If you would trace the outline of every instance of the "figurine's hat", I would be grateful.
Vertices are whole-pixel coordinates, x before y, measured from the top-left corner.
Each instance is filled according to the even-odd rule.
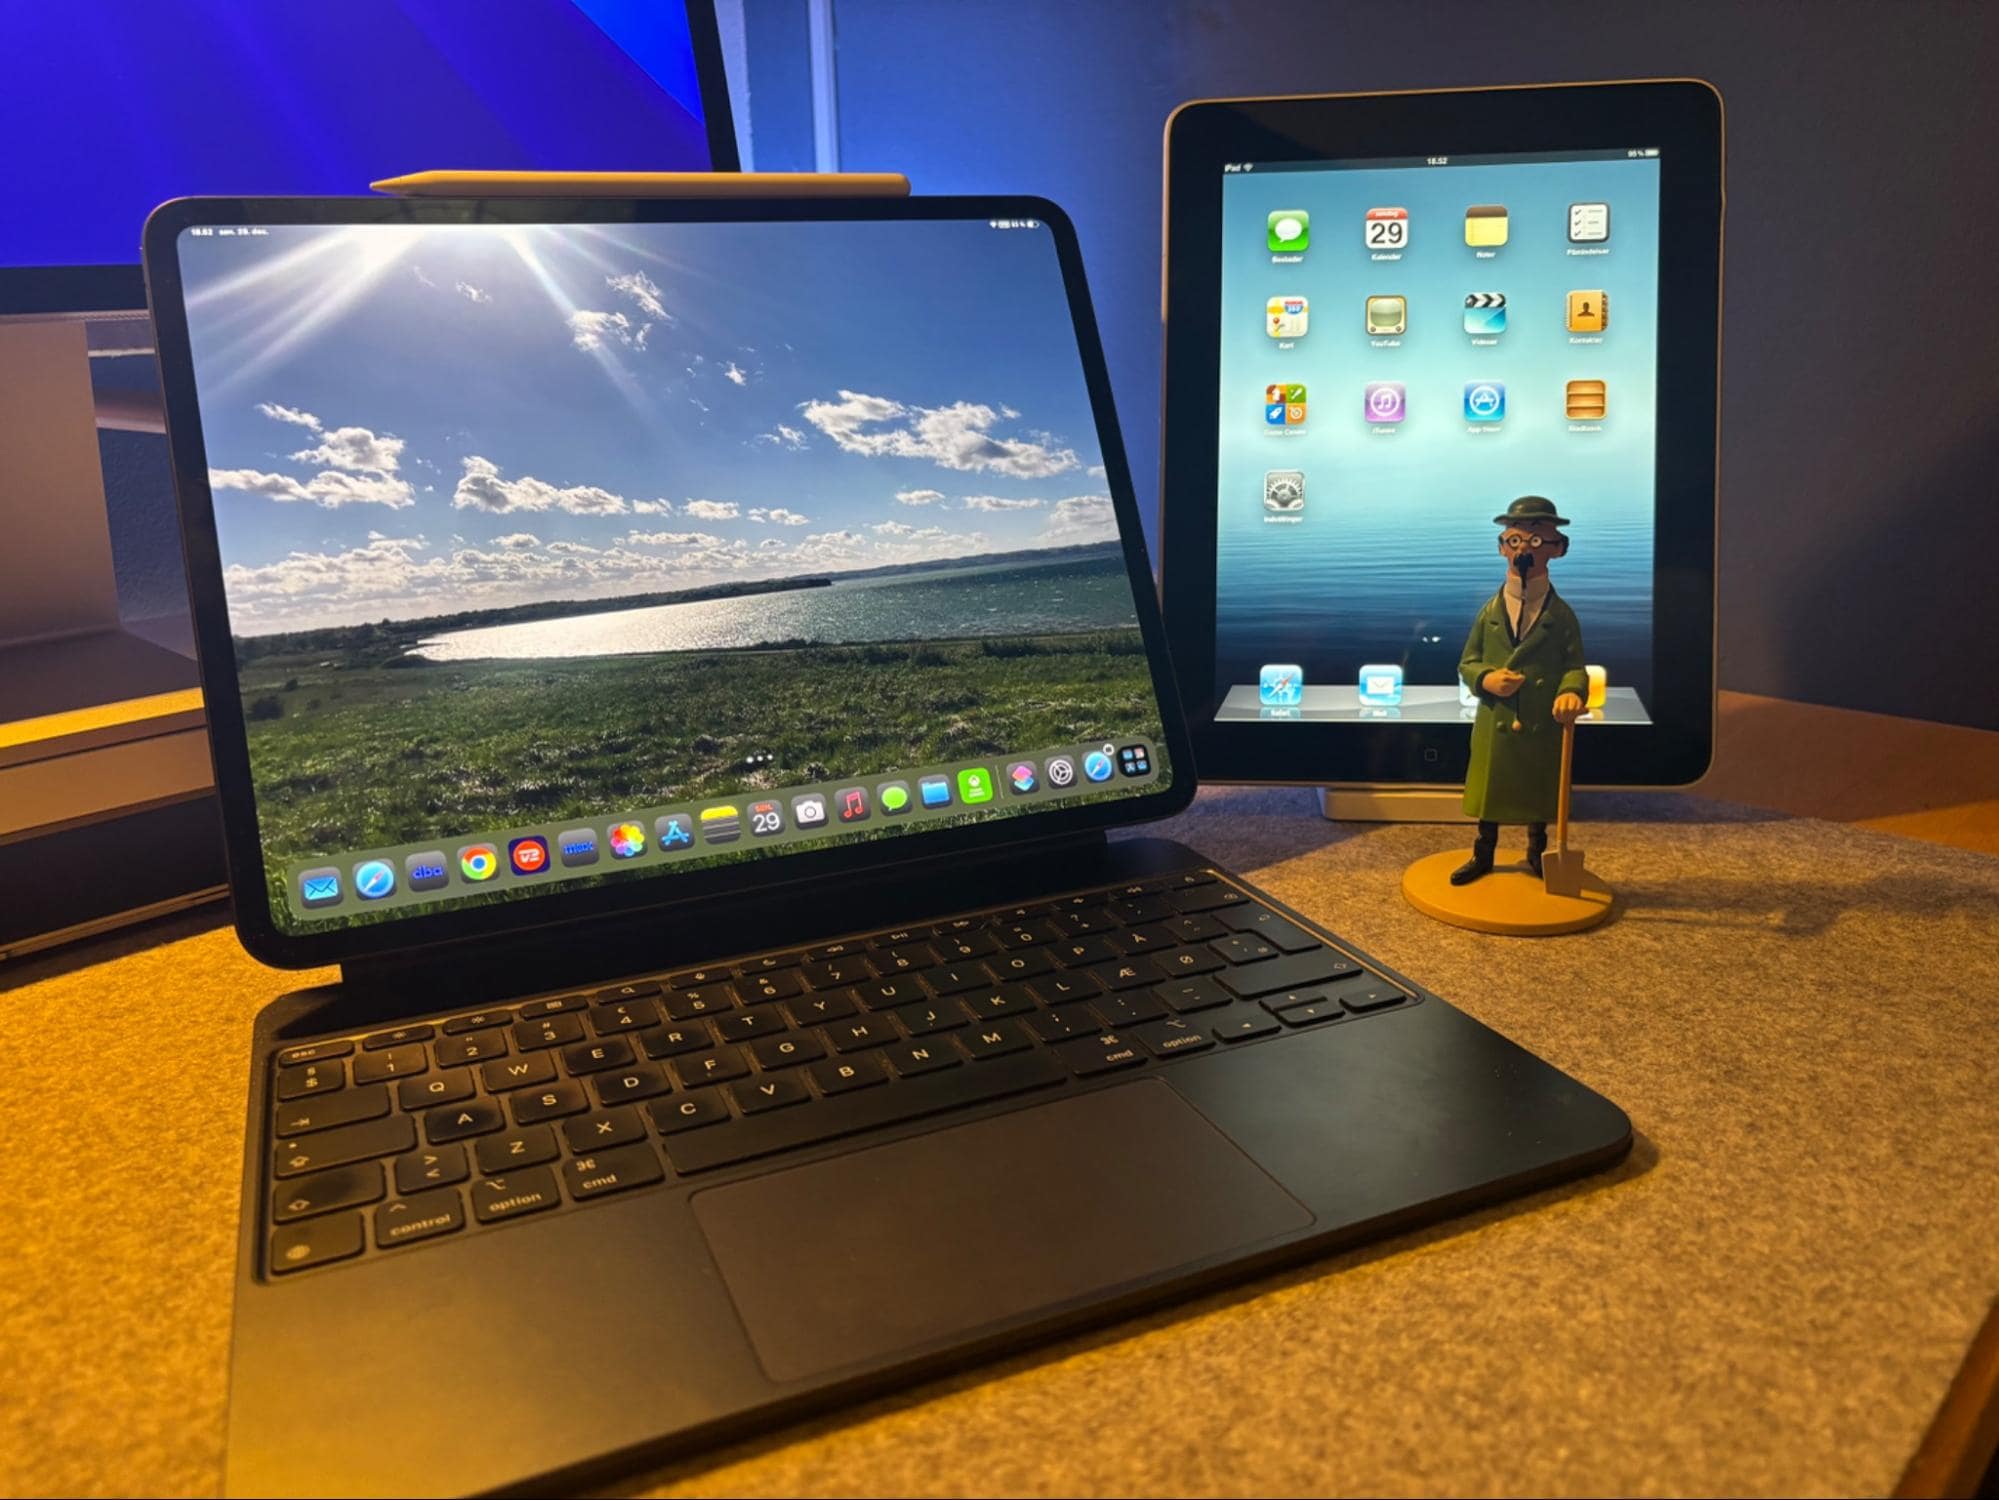
[[[1506,526],[1537,521],[1551,522],[1558,526],[1566,526],[1570,522],[1559,515],[1553,502],[1543,497],[1530,495],[1518,498],[1509,505],[1505,513],[1494,518],[1496,524]]]

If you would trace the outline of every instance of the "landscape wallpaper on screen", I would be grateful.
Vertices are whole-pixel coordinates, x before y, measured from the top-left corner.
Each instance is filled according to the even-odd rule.
[[[202,424],[274,914],[290,928],[284,870],[366,849],[611,817],[635,809],[1123,736],[1159,743],[1160,725],[1052,236],[976,222],[272,228],[182,235],[181,255]],[[676,864],[683,870],[764,851],[741,847]]]

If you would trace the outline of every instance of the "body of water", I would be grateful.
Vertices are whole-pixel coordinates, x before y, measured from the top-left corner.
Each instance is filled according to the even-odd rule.
[[[829,644],[876,641],[1046,634],[1131,627],[1136,623],[1130,583],[1121,555],[1099,557],[945,565],[921,572],[835,582],[829,587],[798,589],[467,629],[422,640],[412,654],[443,662],[489,659],[562,658],[737,648],[794,639]]]

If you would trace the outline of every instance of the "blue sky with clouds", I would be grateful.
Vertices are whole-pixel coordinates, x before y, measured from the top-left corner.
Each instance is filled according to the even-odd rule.
[[[234,627],[241,634],[421,615],[547,598],[598,598],[726,580],[812,573],[1109,539],[1115,530],[1052,235],[981,222],[561,226],[277,227],[251,238],[182,235],[180,252],[207,456]]]

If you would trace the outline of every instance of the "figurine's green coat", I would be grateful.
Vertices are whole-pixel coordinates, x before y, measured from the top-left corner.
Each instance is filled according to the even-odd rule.
[[[1460,677],[1479,700],[1464,795],[1464,810],[1472,818],[1508,825],[1553,821],[1557,813],[1561,731],[1552,714],[1555,697],[1566,692],[1585,698],[1588,686],[1579,624],[1573,612],[1551,587],[1542,609],[1523,641],[1514,643],[1502,594],[1492,596],[1470,630],[1460,665]],[[1510,699],[1487,693],[1479,686],[1486,672],[1508,667],[1526,679]]]

